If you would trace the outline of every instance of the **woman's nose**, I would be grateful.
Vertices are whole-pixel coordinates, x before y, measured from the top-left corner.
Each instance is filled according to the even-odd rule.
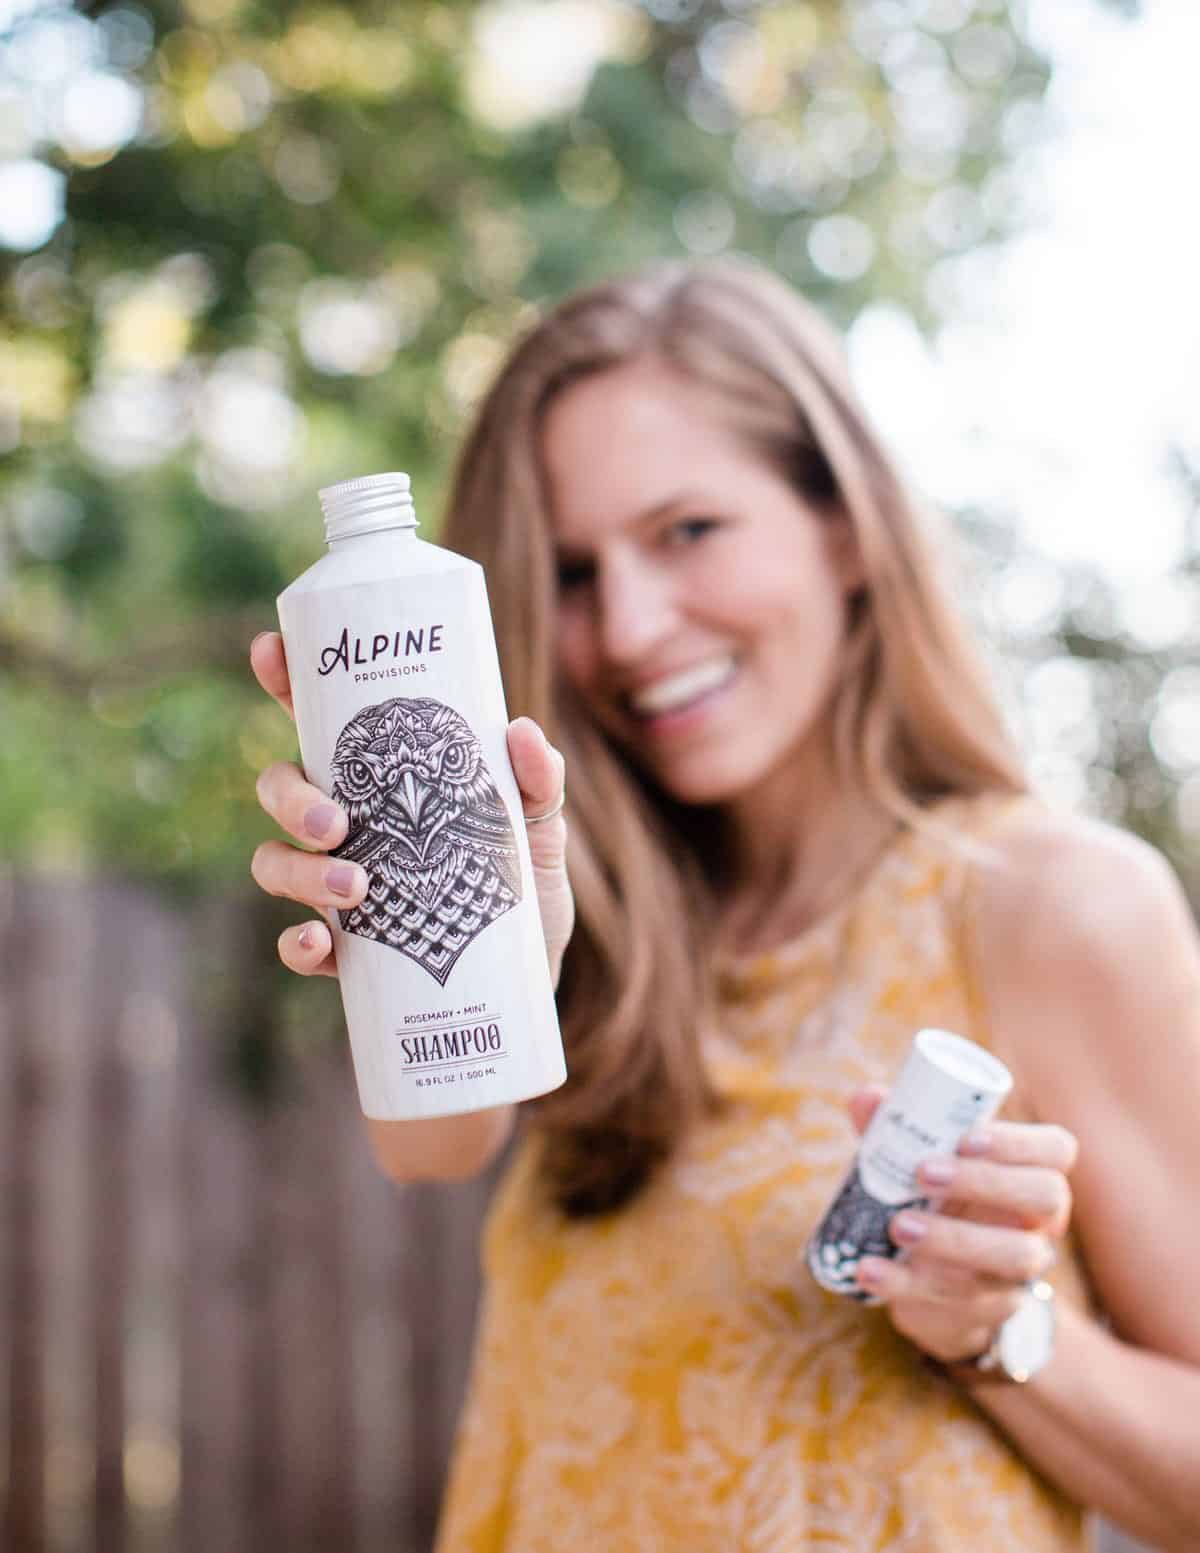
[[[669,580],[647,568],[630,565],[614,569],[600,579],[599,627],[602,649],[610,662],[625,664],[643,660],[673,629],[679,611]]]

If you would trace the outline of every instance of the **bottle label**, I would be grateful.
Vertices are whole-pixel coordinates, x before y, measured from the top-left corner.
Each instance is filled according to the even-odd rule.
[[[331,793],[350,817],[349,833],[333,855],[361,864],[369,876],[368,892],[360,905],[338,913],[342,930],[373,940],[406,955],[444,987],[460,955],[477,936],[522,900],[520,859],[512,823],[485,759],[481,742],[461,713],[433,697],[398,696],[362,708],[341,727],[331,761]]]
[[[938,1085],[936,1072],[927,1078],[925,1091],[916,1091],[916,1085],[899,1086],[880,1107],[859,1149],[858,1170],[865,1190],[878,1200],[894,1207],[920,1195],[916,1172],[922,1160],[934,1154],[953,1154],[960,1140],[988,1105],[991,1097],[980,1091],[963,1091],[951,1087],[952,1080]]]

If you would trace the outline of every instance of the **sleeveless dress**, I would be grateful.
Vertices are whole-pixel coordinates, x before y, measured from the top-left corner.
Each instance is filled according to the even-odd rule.
[[[482,1242],[485,1286],[468,1390],[452,1462],[435,1553],[916,1553],[1076,1553],[1089,1545],[1082,1513],[1027,1464],[983,1412],[892,1329],[885,1311],[827,1294],[808,1277],[800,1255],[856,1147],[845,1099],[863,1082],[888,1082],[918,1028],[934,1024],[992,1044],[972,964],[969,917],[974,864],[946,842],[904,829],[848,902],[779,950],[720,961],[722,1019],[704,1054],[728,1112],[699,1128],[628,1207],[598,1220],[567,1221],[538,1193],[536,1131],[520,1143],[491,1207]],[[939,824],[982,839],[1021,798],[943,798],[928,811]],[[1076,1249],[1068,1240],[1052,1277],[1061,1298],[1091,1304]],[[1019,1084],[1002,1115],[1028,1119]]]

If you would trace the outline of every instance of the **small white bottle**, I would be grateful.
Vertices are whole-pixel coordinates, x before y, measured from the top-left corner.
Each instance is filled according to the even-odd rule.
[[[345,482],[320,491],[329,551],[277,599],[305,776],[348,811],[350,832],[332,855],[359,862],[369,876],[369,892],[359,907],[328,912],[362,1111],[374,1119],[414,1119],[468,1112],[530,1098],[558,1087],[567,1076],[520,798],[507,750],[507,714],[483,571],[475,561],[418,539],[408,476],[393,472]]]
[[[866,1255],[895,1259],[902,1250],[889,1236],[890,1219],[904,1208],[923,1208],[929,1205],[916,1175],[920,1163],[932,1155],[953,1155],[968,1130],[994,1116],[1014,1083],[1007,1067],[979,1044],[946,1030],[924,1029],[916,1034],[906,1059],[888,1095],[880,1103],[860,1141],[856,1158],[807,1245],[807,1263],[812,1276],[824,1288],[871,1304],[878,1301],[856,1282],[857,1263]]]

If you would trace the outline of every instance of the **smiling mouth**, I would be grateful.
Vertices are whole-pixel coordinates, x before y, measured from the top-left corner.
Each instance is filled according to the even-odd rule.
[[[627,711],[639,721],[648,721],[683,712],[730,683],[737,673],[738,664],[731,656],[706,662],[671,676],[642,691],[629,693],[622,698]]]

